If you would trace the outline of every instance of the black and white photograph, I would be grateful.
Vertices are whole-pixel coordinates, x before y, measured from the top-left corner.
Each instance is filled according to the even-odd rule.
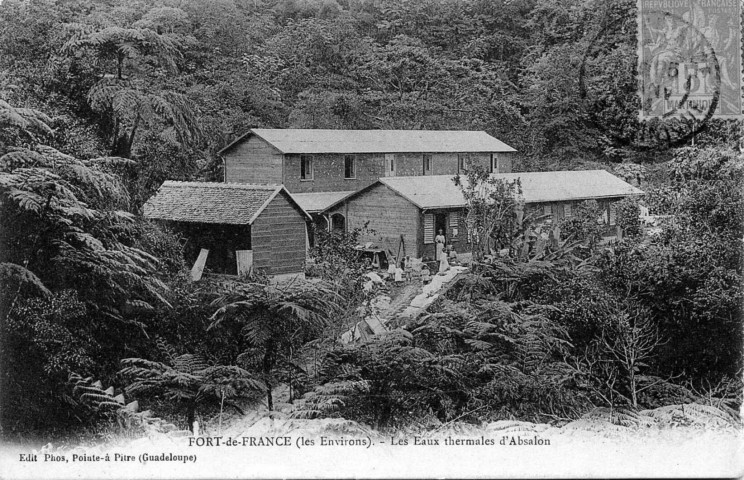
[[[744,42],[743,0],[0,0],[0,479],[235,478],[649,478],[744,477]]]

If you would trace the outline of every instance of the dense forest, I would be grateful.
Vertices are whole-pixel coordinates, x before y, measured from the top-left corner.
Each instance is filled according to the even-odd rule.
[[[0,5],[0,428],[8,440],[106,434],[139,427],[132,401],[183,429],[226,410],[238,415],[252,409],[273,409],[279,387],[287,387],[296,417],[344,417],[382,429],[456,421],[475,423],[508,418],[563,423],[602,407],[630,412],[685,402],[711,406],[728,413],[739,411],[742,388],[742,240],[744,236],[742,121],[706,119],[702,122],[638,120],[636,0],[43,0],[4,0]],[[141,217],[141,206],[166,179],[222,181],[222,162],[216,152],[251,127],[483,130],[519,150],[516,171],[601,168],[640,183],[646,194],[640,202],[654,214],[673,218],[650,237],[638,223],[639,202],[626,201],[618,214],[627,234],[610,246],[597,241],[591,202],[561,227],[575,236],[537,255],[523,255],[518,247],[494,263],[477,265],[417,320],[395,322],[395,329],[369,342],[344,344],[337,340],[368,308],[354,236],[317,233],[312,274],[318,280],[277,288],[261,278],[191,282],[182,254],[184,238]],[[496,234],[518,246],[521,231],[506,226]]]

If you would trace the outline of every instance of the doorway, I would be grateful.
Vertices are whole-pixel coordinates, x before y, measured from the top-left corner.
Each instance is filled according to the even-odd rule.
[[[338,213],[331,216],[332,231],[335,233],[345,233],[345,219],[343,215]]]
[[[445,246],[448,240],[447,237],[447,228],[446,219],[447,217],[445,213],[439,213],[434,215],[434,228],[435,236],[439,235],[439,231],[441,230],[446,239]]]

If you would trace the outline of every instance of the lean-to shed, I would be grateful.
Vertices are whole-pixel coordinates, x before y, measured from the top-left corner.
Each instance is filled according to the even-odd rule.
[[[281,185],[261,185],[166,181],[157,192],[144,206],[144,217],[166,222],[187,237],[186,260],[195,262],[195,269],[203,268],[208,272],[234,275],[252,270],[272,276],[294,276],[303,274],[307,251],[307,223],[310,219],[309,215]],[[209,250],[205,258],[204,250]]]

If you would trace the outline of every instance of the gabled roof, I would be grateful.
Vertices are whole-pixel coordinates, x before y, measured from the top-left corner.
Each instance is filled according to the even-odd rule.
[[[491,174],[491,177],[510,181],[520,179],[524,201],[530,203],[573,201],[643,195],[643,191],[627,183],[604,170],[528,172]],[[375,185],[383,184],[421,209],[444,208],[463,208],[466,203],[460,188],[454,184],[452,175],[442,175],[438,176],[416,176],[382,177]],[[467,177],[461,176],[462,183],[467,184]],[[365,190],[361,189],[353,196]]]
[[[418,153],[423,152],[438,153],[515,152],[516,150],[483,131],[446,131],[424,130],[342,130],[320,129],[256,129],[251,130],[220,151],[220,155],[252,135],[256,135],[284,154],[357,153]]]
[[[330,206],[351,195],[356,191],[341,191],[339,192],[324,192],[302,193],[295,193],[293,196],[299,205],[306,211],[310,213],[316,213],[324,211]]]
[[[184,222],[220,224],[251,225],[271,201],[282,191],[301,209],[305,216],[310,217],[281,185],[258,185],[223,183],[165,181],[156,194],[147,201],[143,208],[145,218]]]

